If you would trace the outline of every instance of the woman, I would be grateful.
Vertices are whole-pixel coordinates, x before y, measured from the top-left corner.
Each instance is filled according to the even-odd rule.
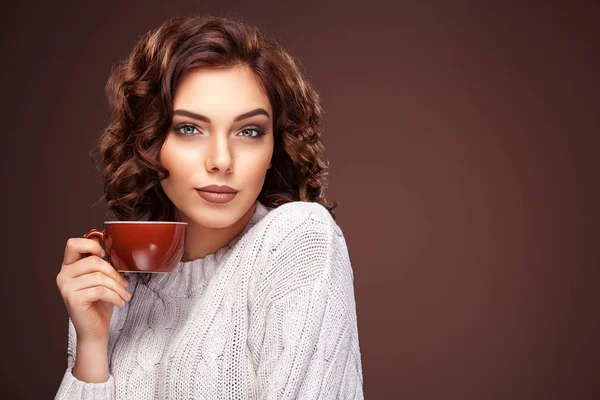
[[[117,220],[159,220],[188,222],[184,255],[171,274],[119,274],[104,258],[104,251],[94,239],[69,238],[57,284],[69,313],[68,366],[56,397],[60,399],[89,398],[100,399],[201,398],[230,399],[363,398],[362,373],[353,288],[353,275],[344,236],[334,220],[333,208],[324,197],[327,164],[321,142],[322,114],[319,97],[303,75],[296,62],[276,41],[241,21],[226,18],[193,16],[172,18],[140,39],[129,58],[112,71],[107,86],[112,118],[97,147],[105,199]]]

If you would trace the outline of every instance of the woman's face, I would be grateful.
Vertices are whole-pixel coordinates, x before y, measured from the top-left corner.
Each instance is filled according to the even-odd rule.
[[[159,156],[159,161],[170,173],[169,177],[160,182],[163,190],[175,206],[181,219],[186,222],[212,228],[227,228],[246,215],[256,200],[262,188],[267,170],[270,166],[274,143],[271,105],[252,71],[247,66],[238,66],[228,69],[199,69],[191,71],[181,78],[175,90],[173,102],[173,121]],[[204,199],[197,190],[210,185],[228,186],[238,191],[235,197],[227,203],[215,203]]]

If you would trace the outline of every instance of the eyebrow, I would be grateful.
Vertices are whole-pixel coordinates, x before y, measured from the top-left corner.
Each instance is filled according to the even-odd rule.
[[[212,122],[208,117],[186,110],[182,109],[178,109],[173,112],[174,115],[179,115],[191,118],[208,123]],[[269,113],[265,109],[261,108],[257,108],[257,109],[241,114],[234,118],[234,123],[257,115],[264,115],[270,117]]]

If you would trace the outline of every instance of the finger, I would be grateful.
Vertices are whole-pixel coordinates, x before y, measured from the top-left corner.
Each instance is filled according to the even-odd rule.
[[[91,256],[84,259],[82,259],[72,264],[66,265],[65,264],[63,273],[65,277],[72,278],[76,278],[83,275],[98,271],[120,283],[125,287],[129,287],[129,281],[124,277],[110,264],[97,256]]]
[[[66,284],[63,289],[66,292],[74,291],[73,292],[97,286],[103,286],[117,293],[124,301],[128,301],[132,298],[124,286],[118,282],[102,273],[97,271],[77,277]]]
[[[83,253],[89,253],[95,255],[99,257],[103,257],[103,250],[101,245],[96,241],[92,239],[78,238],[68,238],[65,249],[63,264],[71,264],[81,259]]]
[[[96,286],[76,291],[72,293],[70,301],[71,304],[79,304],[88,305],[100,300],[111,303],[120,308],[124,307],[125,303],[116,292],[103,286]]]

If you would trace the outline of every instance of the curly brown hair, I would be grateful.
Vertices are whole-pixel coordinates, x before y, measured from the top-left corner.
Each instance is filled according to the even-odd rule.
[[[172,120],[173,91],[182,75],[195,68],[226,68],[245,64],[253,71],[267,94],[273,108],[274,146],[271,168],[267,172],[258,200],[268,207],[276,207],[292,201],[319,202],[335,217],[333,210],[339,203],[329,204],[325,195],[329,165],[321,139],[323,126],[323,111],[319,96],[305,76],[300,64],[275,40],[239,18],[194,15],[170,18],[157,28],[141,36],[128,58],[119,62],[112,68],[106,87],[110,111],[109,123],[90,153],[92,161],[101,174],[101,181],[109,210],[119,220],[143,220],[176,221],[175,207],[163,191],[159,182],[170,174],[157,160]]]

